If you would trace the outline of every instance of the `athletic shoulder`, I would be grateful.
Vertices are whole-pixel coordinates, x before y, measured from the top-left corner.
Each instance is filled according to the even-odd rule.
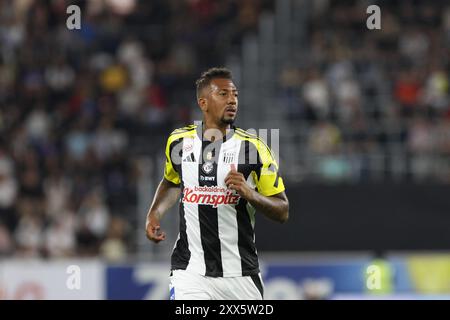
[[[184,133],[194,131],[197,127],[198,126],[194,124],[183,127],[179,128],[178,128],[174,130],[171,132],[170,136],[176,134]]]
[[[265,141],[259,136],[257,134],[253,133],[250,132],[237,127],[235,128],[234,128],[238,138],[249,141],[256,145],[262,144],[263,145],[267,147],[267,145]]]
[[[196,132],[197,125],[189,125],[184,127],[173,130],[170,134],[168,138],[168,142],[169,144],[181,138],[183,138],[187,136],[194,135]]]
[[[261,139],[255,134],[238,127],[235,127],[234,129],[236,134],[241,138],[250,139],[257,139],[255,140]]]
[[[242,140],[247,141],[252,145],[253,145],[262,158],[265,159],[269,157],[273,157],[273,154],[271,148],[267,145],[266,141],[259,136],[255,134],[237,127],[235,129],[236,136],[237,138]]]

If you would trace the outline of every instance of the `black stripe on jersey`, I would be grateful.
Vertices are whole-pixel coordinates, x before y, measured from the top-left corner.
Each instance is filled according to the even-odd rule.
[[[185,270],[188,266],[191,255],[189,248],[186,230],[186,221],[185,217],[184,204],[182,200],[180,200],[179,211],[179,238],[173,251],[171,259],[171,269],[173,270],[180,269]],[[182,178],[182,167],[180,163],[179,168],[179,174]],[[184,184],[182,179],[181,182],[181,190],[184,190]]]
[[[239,252],[241,259],[242,275],[247,276],[259,273],[259,267],[255,244],[254,241],[254,230],[252,226],[249,214],[246,208],[247,202],[245,199],[241,198],[235,208],[237,212],[238,238],[238,244]]]
[[[244,149],[242,149],[242,142],[241,144],[240,155],[242,151],[243,153],[244,151],[244,163],[246,164],[250,164],[250,143],[247,139],[246,141],[243,141],[244,147]],[[249,173],[245,172],[244,175],[246,180],[248,177]]]
[[[252,152],[256,152],[256,148],[252,147],[251,148],[252,144],[247,140],[243,140],[241,144],[239,152],[238,160],[239,172],[241,172],[246,180],[252,171],[256,171],[257,167],[253,164],[251,164],[251,161],[255,162],[255,157],[257,160],[257,153],[253,153],[253,155],[249,154]],[[251,156],[253,156],[253,159],[251,159]]]
[[[204,252],[204,256],[206,271],[204,275],[214,277],[223,277],[223,269],[221,255],[221,248],[218,225],[218,210],[210,205],[203,205],[199,204],[198,209],[202,247]],[[202,148],[200,157],[198,173],[199,171],[199,186],[217,186],[217,166],[220,148],[220,144],[216,144],[215,153],[210,161],[213,161],[213,169],[209,174],[205,173],[202,169],[203,164],[208,161],[203,158],[204,149],[212,143],[206,141],[202,141]],[[211,177],[215,177],[213,181],[206,181],[201,179],[201,175]]]
[[[251,165],[250,166],[252,171],[255,171],[258,180],[260,179],[261,169],[263,164],[259,153],[256,147],[252,142],[246,141],[248,146],[248,150],[244,151],[246,152],[245,158],[246,160],[246,163],[250,163],[248,161],[252,161]],[[256,163],[254,163],[255,161],[256,159]]]
[[[191,255],[189,248],[186,230],[186,221],[185,216],[184,205],[182,201],[180,201],[180,208],[179,213],[180,217],[179,228],[180,229],[179,233],[180,235],[174,250],[172,254],[171,261],[172,270],[180,269],[185,270],[188,266]]]
[[[264,292],[262,282],[259,276],[259,274],[254,274],[256,275],[251,275],[251,279],[252,279],[255,285],[260,293],[262,298],[264,298]]]
[[[242,275],[245,276],[253,275],[259,273],[259,268],[258,259],[254,242],[254,231],[249,214],[246,207],[247,203],[245,199],[241,198],[235,208],[237,212],[236,219],[237,217],[238,235],[238,246],[241,259]],[[245,159],[245,163],[239,163],[237,170],[243,173],[246,180],[252,170],[253,165],[248,165],[249,153],[253,144],[248,141],[244,141],[241,144],[239,159]]]

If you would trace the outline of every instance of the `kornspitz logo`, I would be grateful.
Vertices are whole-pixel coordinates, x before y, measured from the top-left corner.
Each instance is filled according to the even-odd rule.
[[[220,205],[236,205],[241,197],[233,193],[233,191],[223,187],[206,187],[208,186],[200,187],[196,186],[193,188],[185,187],[183,191],[183,197],[182,201],[185,203],[190,203],[207,205],[211,205],[215,208]]]

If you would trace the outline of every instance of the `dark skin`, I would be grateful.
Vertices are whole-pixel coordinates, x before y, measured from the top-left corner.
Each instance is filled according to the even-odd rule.
[[[228,79],[217,78],[210,81],[210,85],[203,89],[198,100],[198,104],[201,109],[203,114],[204,132],[204,138],[214,142],[224,136],[230,128],[236,117],[238,108],[238,92],[232,80]],[[230,189],[235,191],[266,216],[271,219],[278,222],[283,223],[287,221],[289,216],[289,203],[285,191],[271,196],[264,196],[248,186],[246,182],[243,174],[237,171],[234,165],[230,165],[230,171],[225,179],[225,185]],[[148,239],[156,243],[165,240],[166,236],[165,232],[160,232],[160,221],[164,214],[176,203],[179,198],[181,191],[178,185],[173,184],[163,178],[158,187],[151,206],[147,215],[146,232]]]

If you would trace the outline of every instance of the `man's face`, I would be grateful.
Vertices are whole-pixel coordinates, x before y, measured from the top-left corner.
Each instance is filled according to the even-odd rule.
[[[204,101],[200,101],[206,120],[212,121],[219,125],[234,123],[237,114],[238,104],[238,93],[236,87],[230,79],[222,79],[218,78],[211,81],[209,87],[205,88],[204,94],[201,99],[205,99]]]

